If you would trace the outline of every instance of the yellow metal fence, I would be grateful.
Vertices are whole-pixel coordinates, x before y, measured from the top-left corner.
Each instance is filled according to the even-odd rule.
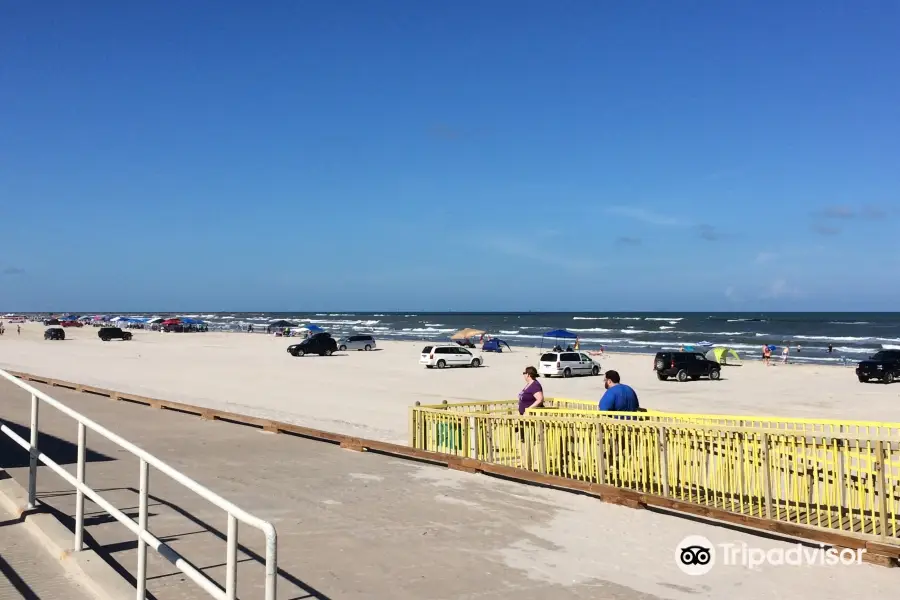
[[[639,413],[612,417],[594,410],[592,415],[566,415],[550,410],[523,417],[513,414],[417,407],[411,413],[411,443],[415,447],[588,482],[600,483],[717,508],[735,513],[835,531],[899,544],[897,515],[900,510],[900,438],[896,424],[878,424],[861,427],[822,421],[788,420],[707,416],[706,422],[699,422],[694,414],[681,421],[670,414]],[[775,423],[792,422],[792,428],[775,427]]]

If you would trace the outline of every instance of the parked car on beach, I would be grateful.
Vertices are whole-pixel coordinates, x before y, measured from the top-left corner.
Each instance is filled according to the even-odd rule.
[[[458,345],[443,345],[425,346],[421,353],[419,363],[424,365],[430,369],[435,367],[439,369],[455,366],[461,366],[480,367],[483,363],[482,359],[473,355],[469,350]]]
[[[373,336],[369,335],[352,335],[343,338],[339,341],[339,345],[338,349],[342,351],[351,350],[359,350],[368,351],[376,349],[376,342]]]
[[[46,329],[44,333],[44,340],[65,340],[65,332],[62,328],[58,327],[51,327]]]
[[[328,332],[321,332],[313,335],[299,343],[292,345],[287,348],[287,352],[296,357],[300,357],[309,354],[317,354],[321,356],[331,356],[337,349],[337,343]]]
[[[894,381],[900,379],[900,350],[881,350],[868,359],[859,362],[856,371],[859,382],[865,383],[871,380],[878,380],[886,384],[892,383]]]
[[[711,380],[720,380],[721,366],[718,362],[708,360],[704,354],[697,352],[657,352],[654,361],[654,366],[659,380],[664,381],[674,376],[680,383],[689,379],[696,380],[706,376]]]
[[[72,320],[68,321],[60,321],[59,323],[61,327],[83,327],[83,323],[79,321],[75,320]]]
[[[548,352],[541,356],[538,370],[541,375],[547,377],[555,376],[570,377],[574,375],[600,375],[601,366],[585,353],[579,352]]]
[[[105,342],[114,339],[119,339],[123,341],[128,341],[132,339],[132,333],[124,331],[118,327],[101,327],[98,332],[98,337]]]

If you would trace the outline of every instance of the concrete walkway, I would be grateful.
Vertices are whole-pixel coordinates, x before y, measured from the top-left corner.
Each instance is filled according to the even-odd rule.
[[[518,484],[375,454],[354,452],[320,442],[124,403],[59,389],[41,389],[142,447],[248,511],[275,524],[279,535],[279,598],[430,600],[514,598],[524,600],[608,598],[616,600],[685,599],[729,597],[735,600],[798,594],[819,599],[855,597],[894,598],[898,570],[871,567],[777,569],[765,575],[728,566],[699,578],[681,574],[672,559],[676,544],[688,535],[770,548],[785,543],[661,514],[608,505],[591,498]],[[224,579],[226,517],[223,512],[157,472],[151,471],[150,530],[219,582]],[[137,517],[138,461],[103,439],[90,436],[86,481],[127,514]],[[91,503],[86,501],[87,541],[131,580],[136,569],[136,542],[129,532]],[[40,412],[42,450],[74,471],[76,425],[49,406]],[[157,600],[205,598],[203,592],[151,549],[148,556],[149,590]],[[240,598],[262,598],[264,544],[261,533],[242,528],[238,585]],[[74,512],[74,496],[68,485],[44,467],[39,468],[38,497],[66,523]],[[7,382],[0,382],[0,417],[13,427],[28,424],[30,396]],[[27,454],[0,438],[0,460],[14,478],[26,485]],[[644,538],[632,534],[643,529],[654,532]]]
[[[22,599],[31,600],[87,600],[91,597],[39,543],[34,535],[26,529],[27,525],[8,511],[0,503],[0,597],[4,600]]]

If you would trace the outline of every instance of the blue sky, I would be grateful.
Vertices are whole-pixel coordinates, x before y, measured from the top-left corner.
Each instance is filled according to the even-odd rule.
[[[900,4],[893,2],[588,2],[295,2],[3,2],[0,23],[0,310],[898,310],[899,302],[900,79],[894,76],[900,53]]]

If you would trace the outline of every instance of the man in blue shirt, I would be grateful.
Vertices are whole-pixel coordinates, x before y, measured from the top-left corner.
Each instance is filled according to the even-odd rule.
[[[599,410],[606,411],[638,412],[639,408],[639,401],[636,393],[630,386],[620,383],[620,377],[617,371],[610,370],[605,373],[605,386],[606,390],[599,403]]]

